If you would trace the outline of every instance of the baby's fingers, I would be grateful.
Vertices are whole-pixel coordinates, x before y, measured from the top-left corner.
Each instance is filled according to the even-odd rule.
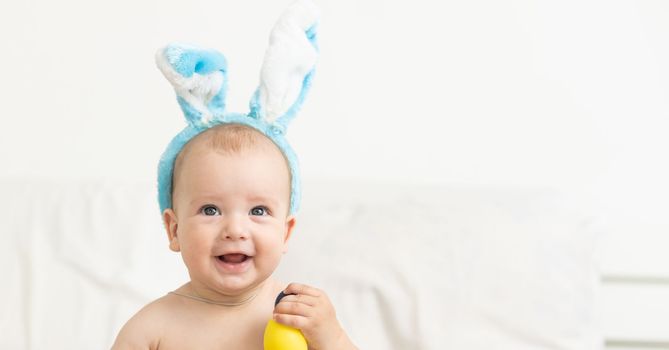
[[[282,298],[280,303],[278,304],[285,302],[296,302],[304,304],[311,306],[316,306],[318,303],[318,298],[310,295],[302,294],[291,294]]]
[[[284,325],[299,329],[303,329],[309,323],[306,317],[298,315],[286,314],[281,314],[275,313],[273,317],[275,321]]]
[[[290,301],[283,301],[275,306],[274,313],[277,314],[295,315],[299,316],[310,317],[314,314],[312,306],[300,302]]]
[[[304,284],[296,283],[290,283],[283,292],[287,294],[309,295],[315,297],[319,297],[324,293],[318,289]]]

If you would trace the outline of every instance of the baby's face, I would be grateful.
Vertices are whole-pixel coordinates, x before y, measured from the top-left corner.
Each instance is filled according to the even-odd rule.
[[[244,150],[238,153],[222,153],[197,145],[184,160],[173,195],[174,210],[168,209],[164,214],[170,237],[170,249],[180,252],[187,267],[193,284],[200,289],[214,294],[235,295],[253,289],[269,277],[278,265],[295,221],[292,216],[287,216],[289,208],[290,184],[288,168],[279,150],[265,147]]]

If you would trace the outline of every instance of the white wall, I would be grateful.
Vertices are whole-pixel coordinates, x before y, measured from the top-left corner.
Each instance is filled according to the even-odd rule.
[[[665,1],[383,1],[317,1],[322,10],[321,58],[314,87],[306,105],[288,133],[301,159],[304,177],[359,178],[377,181],[559,186],[598,200],[619,226],[659,235],[669,231],[666,221],[669,169],[667,158],[669,122],[669,3]],[[230,61],[230,109],[244,111],[254,89],[269,30],[279,13],[291,1],[130,1],[36,0],[3,4],[0,13],[2,124],[0,142],[0,177],[104,178],[125,180],[154,178],[157,160],[168,140],[185,125],[170,86],[153,64],[155,49],[171,41],[187,41],[220,49]]]

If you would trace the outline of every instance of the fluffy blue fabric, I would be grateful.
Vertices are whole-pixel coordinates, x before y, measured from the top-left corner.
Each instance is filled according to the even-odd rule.
[[[290,213],[295,214],[299,208],[301,194],[299,169],[297,157],[285,138],[286,129],[301,107],[310,88],[314,70],[313,66],[301,79],[301,89],[299,95],[289,108],[274,120],[267,120],[264,112],[267,107],[259,97],[260,87],[254,94],[251,100],[249,113],[245,114],[225,111],[225,100],[227,88],[227,63],[224,56],[217,51],[188,45],[172,44],[158,51],[156,59],[159,68],[174,87],[177,94],[177,100],[189,124],[173,138],[162,155],[158,167],[158,198],[161,213],[166,209],[172,207],[172,181],[175,160],[186,143],[202,132],[216,125],[233,123],[247,125],[259,131],[275,143],[285,156],[291,175]],[[316,51],[316,26],[313,22],[301,35],[307,38],[312,50]],[[292,67],[285,67],[288,72]]]

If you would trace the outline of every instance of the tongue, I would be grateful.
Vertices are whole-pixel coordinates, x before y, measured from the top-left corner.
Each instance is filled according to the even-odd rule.
[[[225,262],[232,263],[240,263],[244,261],[246,257],[246,255],[242,254],[225,254],[227,255],[223,255],[223,259]]]

